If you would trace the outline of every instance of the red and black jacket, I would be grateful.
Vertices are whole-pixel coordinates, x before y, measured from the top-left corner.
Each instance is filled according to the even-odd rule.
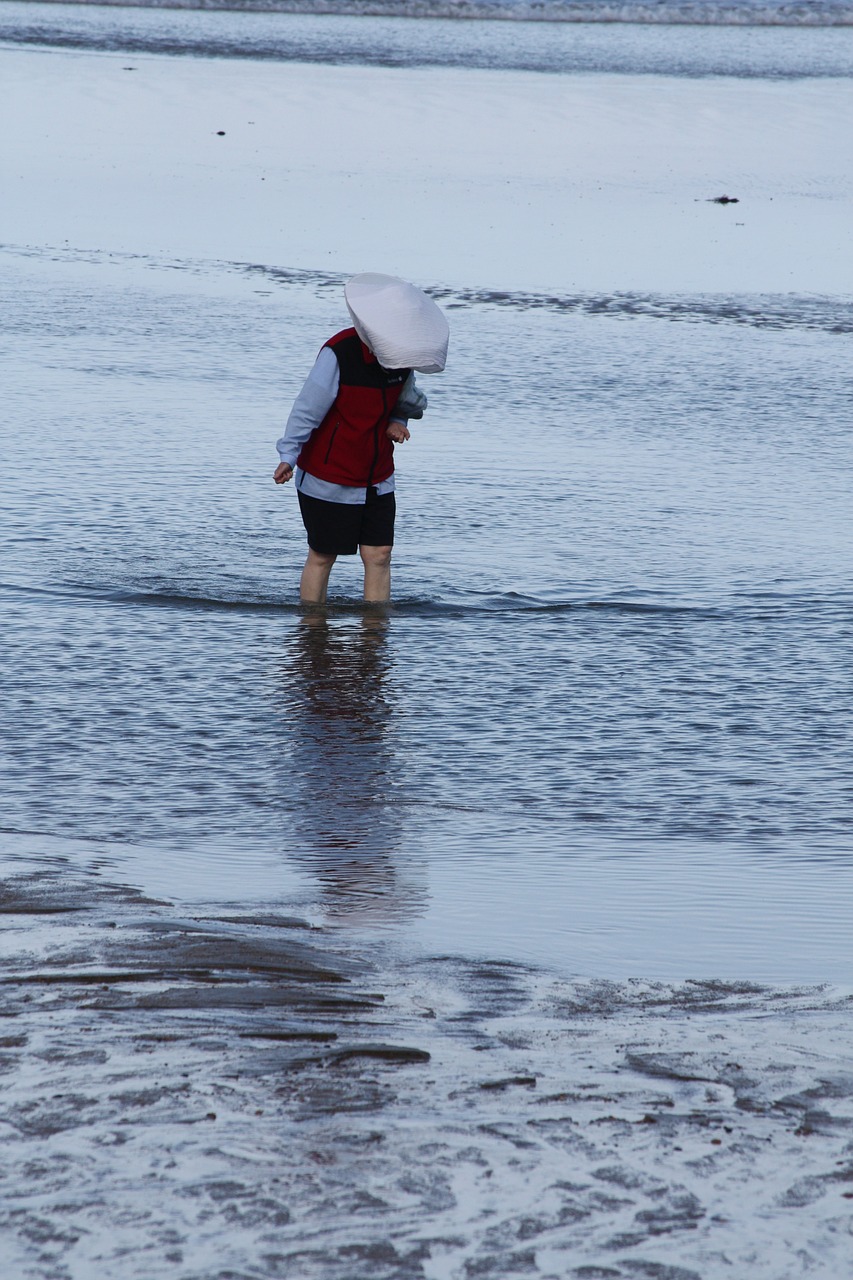
[[[356,487],[377,485],[393,473],[393,443],[385,433],[410,369],[385,370],[362,342],[353,327],[334,335],[325,345],[333,350],[339,364],[340,386],[332,407],[301,450],[296,464],[317,478],[337,484]]]

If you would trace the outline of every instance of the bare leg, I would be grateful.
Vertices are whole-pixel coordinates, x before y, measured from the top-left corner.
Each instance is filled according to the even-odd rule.
[[[305,603],[322,604],[326,602],[327,591],[330,573],[336,559],[336,555],[328,555],[319,553],[310,548],[308,554],[301,578],[300,587],[300,598]]]
[[[363,545],[359,548],[364,567],[364,601],[372,603],[381,603],[390,600],[391,576],[390,568],[392,551],[392,546],[369,546]]]

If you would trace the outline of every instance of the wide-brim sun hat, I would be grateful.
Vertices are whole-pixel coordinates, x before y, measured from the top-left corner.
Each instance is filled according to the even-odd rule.
[[[422,290],[400,278],[377,273],[362,273],[351,278],[345,286],[345,301],[357,333],[383,367],[391,369],[409,368],[425,374],[441,372],[445,368],[449,339],[449,325],[444,313]]]

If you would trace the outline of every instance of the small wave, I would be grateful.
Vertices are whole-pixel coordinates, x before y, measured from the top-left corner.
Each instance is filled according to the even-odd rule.
[[[715,619],[807,613],[811,616],[827,612],[848,614],[853,602],[847,595],[826,595],[795,590],[735,592],[708,599],[658,598],[638,589],[626,589],[605,595],[579,593],[562,599],[545,599],[514,592],[446,599],[417,596],[399,597],[386,606],[366,605],[359,598],[331,597],[324,613],[331,619],[362,616],[366,613],[387,614],[392,617],[451,619],[528,615],[554,616],[586,613]],[[62,584],[37,586],[28,584],[0,583],[0,597],[21,602],[31,599],[67,605],[69,600],[87,604],[194,612],[198,611],[303,616],[306,611],[300,600],[250,592],[230,594],[195,591],[174,586],[155,588],[101,584]]]
[[[776,0],[739,0],[735,3],[672,0],[613,3],[609,0],[472,0],[457,4],[449,0],[378,0],[371,4],[334,0],[291,0],[276,6],[236,8],[152,5],[107,7],[85,3],[43,4],[33,0],[5,0],[0,6],[0,39],[4,44],[159,56],[248,59],[312,65],[511,70],[563,75],[580,73],[783,79],[848,77],[853,63],[853,0],[806,0],[784,4]]]
[[[853,26],[853,4],[848,0],[671,0],[539,0],[247,0],[136,0],[135,8],[341,16],[566,23],[611,23],[652,25],[789,26]],[[75,7],[94,4],[126,8],[128,0],[74,0]]]
[[[835,296],[783,294],[755,295],[670,295],[628,292],[566,294],[467,288],[459,289],[434,285],[426,290],[449,310],[483,306],[529,311],[539,310],[626,319],[651,318],[699,323],[733,324],[762,329],[789,330],[793,329],[842,334],[853,333],[853,299]],[[249,264],[242,268],[249,274],[260,274],[283,285],[311,285],[319,291],[341,290],[347,276],[324,272],[312,272]]]
[[[601,598],[581,596],[559,600],[546,600],[511,592],[473,599],[465,598],[446,600],[417,596],[397,598],[388,606],[366,606],[362,601],[348,597],[330,599],[325,612],[332,618],[386,609],[394,615],[445,618],[484,615],[517,614],[566,614],[584,610],[647,614],[699,613],[705,615],[719,613],[719,605],[631,598],[631,593]],[[157,589],[93,584],[65,584],[38,586],[0,582],[0,596],[21,600],[34,598],[66,604],[70,600],[99,604],[188,611],[225,611],[300,615],[305,610],[299,601],[249,593],[228,595],[199,592],[173,587]]]
[[[279,613],[283,611],[296,612],[300,609],[298,602],[253,595],[214,595],[177,589],[161,590],[93,584],[64,584],[37,586],[28,584],[0,583],[0,595],[10,600],[25,600],[38,598],[46,602],[54,601],[66,605],[70,600],[85,603],[140,606],[148,608],[180,609],[185,611],[202,610]]]
[[[449,310],[484,307],[530,311],[554,312],[625,319],[658,319],[680,322],[730,324],[760,329],[813,331],[841,335],[853,333],[853,298],[842,296],[783,294],[683,294],[674,295],[615,291],[606,293],[559,293],[454,287],[435,284],[424,286],[427,292]],[[0,243],[0,251],[11,256],[96,265],[121,261],[137,263],[150,269],[168,270],[202,276],[221,270],[259,277],[278,286],[310,289],[317,296],[340,293],[349,274],[224,260],[176,260],[85,249],[23,246]]]
[[[853,332],[853,300],[835,297],[791,295],[677,295],[673,296],[633,293],[585,294],[545,294],[491,290],[470,290],[432,289],[433,296],[444,301],[451,307],[486,305],[524,310],[543,310],[628,318],[646,317],[682,321],[734,324],[766,329],[803,329],[841,334]]]

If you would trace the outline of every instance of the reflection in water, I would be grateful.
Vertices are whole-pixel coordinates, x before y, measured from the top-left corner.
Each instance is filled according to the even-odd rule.
[[[426,899],[421,870],[407,864],[401,855],[402,825],[399,803],[394,794],[394,756],[387,680],[393,660],[387,637],[387,616],[381,612],[367,612],[357,618],[331,621],[324,610],[303,615],[290,661],[284,671],[287,690],[285,713],[290,747],[288,781],[298,812],[294,856],[321,880],[324,905],[334,919],[364,924],[420,914]]]

